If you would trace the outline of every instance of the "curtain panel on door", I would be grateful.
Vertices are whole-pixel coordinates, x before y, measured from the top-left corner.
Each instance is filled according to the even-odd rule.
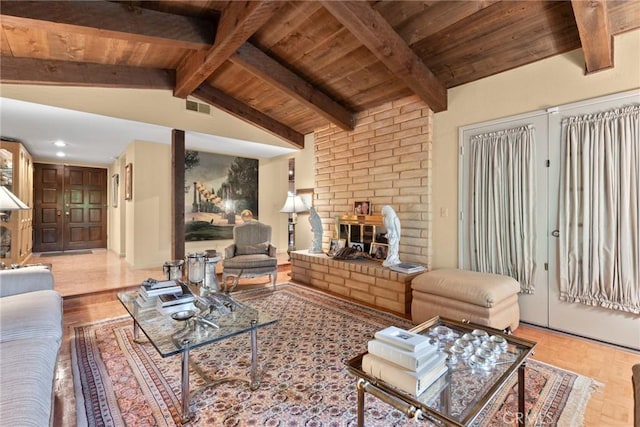
[[[470,156],[471,220],[470,240],[472,270],[505,275],[515,278],[521,284],[521,293],[534,293],[535,255],[535,224],[534,205],[536,196],[535,191],[535,138],[533,126],[529,125],[475,136],[471,138],[471,152]]]
[[[593,115],[577,116],[563,120],[564,136],[564,162],[561,173],[560,218],[560,297],[562,301],[575,302],[638,314],[640,309],[640,104]]]

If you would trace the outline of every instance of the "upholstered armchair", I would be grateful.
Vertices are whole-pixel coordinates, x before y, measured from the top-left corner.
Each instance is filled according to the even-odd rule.
[[[256,277],[266,275],[270,275],[274,288],[277,280],[277,267],[276,248],[271,245],[271,226],[255,221],[234,226],[233,233],[234,243],[225,248],[225,258],[223,262],[223,282],[226,286],[228,276],[236,276],[236,281],[241,277]]]

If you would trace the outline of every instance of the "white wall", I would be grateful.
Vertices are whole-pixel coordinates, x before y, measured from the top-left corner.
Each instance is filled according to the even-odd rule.
[[[125,210],[126,260],[129,265],[135,268],[147,268],[160,266],[166,261],[170,259],[171,245],[171,146],[164,144],[136,141],[127,147],[124,161],[133,165],[132,200],[122,202]]]
[[[288,245],[287,215],[280,212],[286,197],[288,189],[288,162],[289,156],[281,156],[273,159],[261,160],[259,174],[259,220],[272,226],[272,243],[277,249],[278,253],[286,253]]]
[[[312,133],[305,136],[305,149],[297,152],[293,155],[288,157],[294,157],[296,166],[295,171],[295,185],[296,189],[303,189],[314,188],[315,182],[315,164],[314,137]],[[309,213],[300,213],[298,217],[295,233],[296,247],[298,250],[309,249],[312,243],[313,235],[309,221]],[[331,221],[331,218],[324,218],[328,221]],[[284,196],[282,201],[284,204]]]
[[[124,169],[125,165],[123,156],[115,160],[108,170],[108,198],[109,202],[108,215],[108,233],[107,248],[119,255],[125,255],[125,242],[126,242],[124,214]],[[119,178],[118,195],[118,203],[116,208],[112,206],[113,195],[112,178],[113,174],[118,174]]]
[[[640,88],[640,29],[620,35],[615,38],[615,68],[585,76],[582,50],[577,50],[449,90],[448,110],[434,115],[433,163],[432,201],[434,214],[433,231],[433,268],[457,267],[457,238],[458,223],[457,219],[458,169],[458,128],[467,125],[609,94]],[[440,216],[443,209],[448,211],[448,216]]]

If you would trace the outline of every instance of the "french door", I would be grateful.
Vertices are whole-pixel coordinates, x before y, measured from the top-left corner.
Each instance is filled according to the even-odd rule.
[[[548,327],[548,251],[547,247],[549,234],[548,217],[548,153],[549,147],[547,135],[547,119],[545,113],[514,116],[515,117],[461,129],[461,141],[459,167],[460,174],[459,183],[459,202],[460,216],[459,239],[459,267],[465,269],[472,269],[470,239],[471,225],[470,169],[471,137],[476,135],[524,126],[533,126],[535,138],[535,173],[536,177],[534,225],[535,253],[535,263],[533,279],[535,292],[528,294],[519,294],[519,300],[521,317],[522,321]]]
[[[560,301],[559,293],[559,238],[552,238],[549,247],[550,262],[549,307],[549,327],[587,337],[636,349],[640,349],[640,316],[610,309]],[[550,211],[554,213],[549,217],[552,230],[558,230],[558,211],[560,188],[560,167],[565,158],[562,148],[565,134],[562,122],[567,117],[598,113],[634,103],[640,103],[640,92],[634,94],[616,95],[560,107],[558,112],[549,116],[549,127],[551,158],[558,161],[552,161],[549,172],[551,186]]]
[[[107,169],[34,163],[34,252],[60,251],[99,248],[105,248],[107,244]]]
[[[459,208],[460,212],[458,264],[460,268],[471,269],[471,252],[469,235],[470,225],[469,220],[471,196],[469,189],[469,146],[471,137],[475,135],[527,125],[533,125],[535,129],[536,145],[536,171],[537,175],[535,216],[536,220],[536,251],[535,290],[534,294],[519,294],[521,321],[631,348],[640,349],[640,316],[614,310],[561,301],[559,297],[559,240],[558,236],[559,224],[560,168],[564,158],[562,152],[564,133],[562,123],[567,117],[601,112],[626,105],[640,103],[640,91],[636,90],[571,104],[550,109],[463,127],[459,133],[460,154],[459,163]]]

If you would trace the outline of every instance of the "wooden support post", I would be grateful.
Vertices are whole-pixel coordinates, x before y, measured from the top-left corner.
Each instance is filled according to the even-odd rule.
[[[185,255],[185,222],[184,217],[185,195],[184,191],[185,185],[185,132],[181,130],[172,129],[172,165],[171,180],[172,184],[171,189],[172,192],[171,197],[172,202],[171,207],[172,212],[171,249],[171,255],[173,260],[184,259]]]

